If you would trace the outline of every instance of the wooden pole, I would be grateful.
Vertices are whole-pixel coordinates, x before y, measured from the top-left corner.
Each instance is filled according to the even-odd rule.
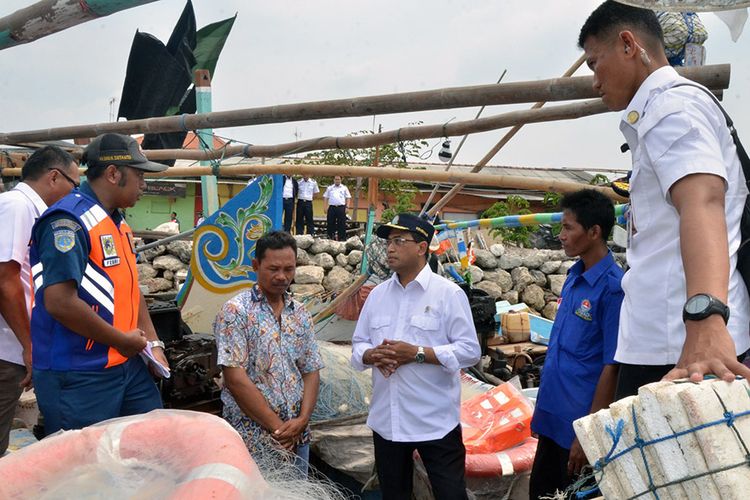
[[[0,144],[13,144],[96,136],[109,131],[123,134],[172,132],[205,128],[219,128],[357,116],[365,116],[451,108],[544,101],[576,100],[597,97],[592,88],[592,76],[534,81],[451,88],[425,91],[254,108],[198,114],[151,118],[129,121],[81,125],[0,134]],[[730,65],[718,65],[678,68],[679,73],[712,89],[724,89],[728,87],[730,72]]]
[[[517,124],[510,129],[473,168],[471,172],[479,172],[516,134],[521,129],[524,124]],[[432,207],[428,211],[428,216],[434,216],[455,197],[464,186],[460,184],[454,186]],[[585,61],[587,55],[583,54],[566,70],[562,77],[571,77],[575,72]],[[544,106],[545,102],[537,102],[530,109],[538,109]]]
[[[158,0],[101,0],[84,2],[80,0],[42,0],[0,19],[0,50],[21,44],[27,43],[85,22],[107,16],[116,12],[157,1]]]

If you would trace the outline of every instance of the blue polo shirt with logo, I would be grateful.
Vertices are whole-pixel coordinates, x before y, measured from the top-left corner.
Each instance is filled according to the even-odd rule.
[[[541,381],[531,426],[534,432],[552,439],[562,448],[570,449],[575,437],[572,425],[574,420],[589,414],[598,381],[604,366],[615,363],[614,356],[616,349],[620,309],[624,294],[621,287],[623,272],[610,253],[584,273],[583,261],[579,260],[569,271],[563,287],[544,365],[542,370]]]

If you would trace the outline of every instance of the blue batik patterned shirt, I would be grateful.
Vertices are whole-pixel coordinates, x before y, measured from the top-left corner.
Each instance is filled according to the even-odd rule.
[[[272,410],[285,422],[300,415],[303,396],[303,375],[323,368],[322,360],[315,340],[312,319],[302,304],[285,295],[280,324],[276,318],[271,307],[260,288],[256,284],[252,289],[242,292],[224,304],[213,325],[218,351],[218,364],[227,367],[239,367],[245,369],[248,376],[264,397]],[[222,400],[224,404],[223,416],[241,435],[252,455],[262,454],[269,443],[273,443],[270,432],[244,414],[227,388],[222,390]],[[303,434],[302,444],[310,441],[309,426]]]

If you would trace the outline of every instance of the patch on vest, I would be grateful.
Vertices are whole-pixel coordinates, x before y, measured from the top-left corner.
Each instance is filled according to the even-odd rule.
[[[120,263],[120,258],[118,257],[116,248],[113,236],[109,234],[101,235],[100,238],[102,246],[103,260],[103,267],[110,267],[116,265]]]
[[[588,321],[592,321],[591,308],[591,304],[588,299],[584,299],[581,303],[579,308],[575,312],[576,315],[583,319]]]
[[[55,248],[62,253],[66,253],[72,249],[75,245],[75,232],[69,229],[58,229],[53,232],[54,242]]]

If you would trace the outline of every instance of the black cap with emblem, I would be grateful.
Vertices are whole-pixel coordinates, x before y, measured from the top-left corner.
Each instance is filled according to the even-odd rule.
[[[425,241],[429,243],[432,239],[435,231],[434,227],[428,222],[419,216],[407,213],[403,213],[398,215],[389,223],[383,224],[376,229],[376,235],[382,238],[387,238],[392,229],[397,229],[410,232],[421,241]]]
[[[81,161],[88,166],[98,165],[103,166],[107,165],[126,166],[149,172],[160,172],[165,170],[169,167],[163,164],[152,162],[147,159],[137,141],[129,136],[113,133],[107,133],[96,137],[85,149]]]

